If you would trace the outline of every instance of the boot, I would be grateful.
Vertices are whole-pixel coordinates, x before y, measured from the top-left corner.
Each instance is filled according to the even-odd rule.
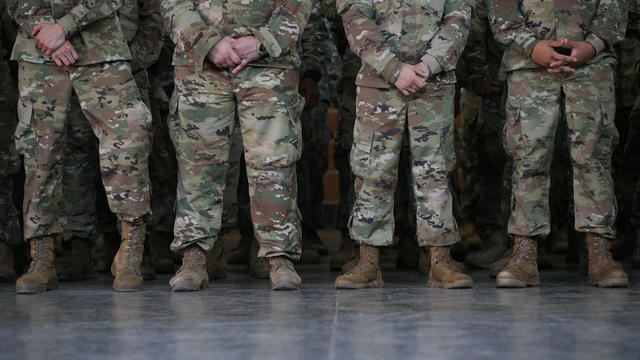
[[[601,235],[593,233],[587,233],[586,238],[588,253],[589,265],[588,269],[589,277],[589,284],[601,287],[627,287],[629,282],[628,276],[624,271],[619,263],[615,262],[611,253],[607,248],[607,239]]]
[[[306,243],[321,256],[325,256],[328,255],[328,250],[327,246],[323,243],[318,234],[316,229],[312,228],[303,229],[303,236],[307,238]]]
[[[418,267],[420,258],[420,251],[416,239],[414,235],[409,236],[405,235],[400,235],[398,243],[398,254],[396,260],[396,269],[415,269]]]
[[[153,267],[156,273],[165,274],[171,274],[175,272],[175,265],[170,250],[170,246],[172,235],[164,232],[154,232],[152,235],[150,243],[151,243],[150,249],[152,256]]]
[[[484,246],[480,251],[468,256],[464,259],[464,263],[470,266],[484,269],[488,268],[491,264],[500,259],[500,258],[508,248],[508,236],[504,231],[500,230],[494,231],[488,236]]]
[[[150,245],[149,241],[145,241],[144,245],[143,258],[141,266],[142,276],[144,281],[151,281],[156,279],[156,273],[153,264],[152,256],[150,250]]]
[[[112,271],[115,277],[112,288],[116,291],[137,291],[141,290],[143,279],[141,266],[143,258],[146,227],[144,224],[137,225],[130,222],[122,221],[122,239],[120,247],[114,259],[112,267]]]
[[[120,241],[120,235],[115,231],[100,234],[96,243],[96,247],[93,252],[93,258],[95,262],[96,271],[102,273],[110,272],[111,267],[115,256],[117,252]]]
[[[32,260],[28,272],[17,280],[16,285],[16,293],[21,294],[39,293],[49,290],[54,290],[58,288],[57,278],[54,263],[55,256],[54,243],[55,239],[52,235],[31,239],[31,254]]]
[[[272,290],[298,290],[301,283],[301,279],[295,270],[293,263],[287,258],[283,256],[278,256],[276,257],[272,257],[268,259],[271,268],[270,275]]]
[[[312,246],[308,239],[303,237],[302,253],[298,262],[302,264],[316,264],[320,262],[320,255]]]
[[[425,275],[425,276],[429,274],[431,264],[429,247],[420,247],[420,256],[418,270],[418,275]],[[451,266],[452,265],[461,272],[465,271],[465,266],[463,263],[456,261],[452,256],[450,259]]]
[[[462,242],[468,249],[473,250],[477,250],[481,249],[482,245],[482,241],[481,237],[477,233],[474,224],[468,224],[464,225],[460,231],[460,235]]]
[[[226,264],[224,256],[224,247],[223,238],[221,234],[218,238],[214,243],[213,247],[206,255],[206,262],[207,266],[206,269],[210,280],[217,279],[223,279],[227,277],[226,270]]]
[[[255,238],[251,244],[249,262],[249,270],[250,276],[256,279],[268,279],[270,276],[271,267],[267,258],[262,257],[258,257],[259,246]]]
[[[13,252],[9,246],[4,241],[0,239],[0,282],[9,282],[13,281],[15,276]]]
[[[207,261],[205,253],[203,249],[196,245],[192,245],[184,250],[182,265],[174,277],[170,280],[170,284],[172,292],[179,292],[198,291],[208,286],[209,282],[209,276],[207,273]]]
[[[254,240],[253,231],[251,228],[242,227],[238,230],[240,230],[241,237],[239,241],[233,246],[226,258],[226,262],[229,264],[246,264],[249,258],[249,252],[251,244]]]
[[[92,240],[79,237],[73,236],[71,240],[72,248],[72,253],[71,262],[64,268],[62,270],[58,276],[59,281],[74,281],[90,279],[94,279],[97,277],[96,270],[91,257],[91,248]]]
[[[537,264],[537,243],[535,239],[531,237],[521,236],[514,236],[514,246],[513,255],[506,268],[497,275],[496,282],[498,287],[511,288],[523,288],[529,286],[539,286],[540,282]]]
[[[362,244],[360,246],[360,256],[358,265],[344,274],[339,276],[335,281],[335,289],[352,289],[375,288],[384,286],[379,265],[379,248]]]
[[[450,289],[459,288],[469,288],[473,286],[473,281],[471,277],[463,273],[456,267],[453,264],[450,252],[452,247],[444,246],[430,246],[430,263],[429,278],[427,284],[428,287],[437,288],[446,288]]]
[[[355,258],[354,242],[349,236],[347,231],[343,230],[341,234],[342,236],[342,242],[339,251],[330,258],[330,269],[336,271],[342,269],[345,264]]]
[[[500,259],[493,263],[489,266],[489,273],[491,278],[496,278],[499,273],[507,267],[513,256],[513,251],[514,250],[510,249],[505,250],[505,251]]]

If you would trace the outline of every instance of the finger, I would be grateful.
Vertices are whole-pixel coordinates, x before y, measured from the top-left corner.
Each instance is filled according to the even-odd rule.
[[[236,65],[242,62],[242,60],[235,51],[231,51],[233,52],[230,52],[229,57],[234,64],[235,65]]]
[[[68,66],[69,65],[72,63],[69,58],[68,55],[68,54],[63,53],[61,56],[63,63]]]
[[[570,56],[566,56],[558,53],[554,51],[551,56],[551,59],[555,61],[561,61],[567,63],[572,63],[577,62],[577,59],[574,57]]]
[[[70,52],[74,60],[74,62],[78,60],[79,58],[79,57],[74,47],[72,46],[70,46]]]
[[[232,71],[232,75],[233,73],[234,75],[238,73],[248,64],[248,60],[244,59],[242,59],[241,63]]]
[[[416,67],[415,69],[415,73],[421,77],[423,78],[427,78],[428,76],[427,72],[426,72],[421,68],[420,67]]]
[[[41,30],[45,25],[44,23],[41,23],[35,26],[34,27],[32,32],[32,36],[34,36],[40,32]]]
[[[63,65],[62,61],[61,61],[57,55],[55,55],[52,57],[54,61],[58,67],[62,67]]]
[[[407,90],[401,89],[401,92],[406,96],[410,95],[410,94]]]
[[[561,66],[565,66],[568,64],[562,61],[555,61],[550,63],[549,67],[553,68]]]

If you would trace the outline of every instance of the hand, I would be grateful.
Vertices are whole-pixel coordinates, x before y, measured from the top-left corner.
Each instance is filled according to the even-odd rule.
[[[550,68],[553,63],[556,67],[561,66],[565,66],[569,67],[576,63],[577,59],[575,57],[563,55],[555,51],[554,47],[560,47],[567,46],[566,38],[565,40],[560,41],[542,40],[537,43],[532,52],[531,57],[536,63],[546,68]]]
[[[564,38],[562,41],[563,46],[573,49],[570,56],[576,59],[575,63],[569,65],[563,62],[554,62],[550,64],[549,72],[553,73],[566,72],[572,73],[576,71],[575,68],[583,65],[593,58],[595,56],[596,52],[595,48],[589,43],[585,41],[570,41]]]
[[[316,106],[319,102],[320,95],[317,82],[309,77],[304,77],[300,85],[299,92],[305,99],[305,107],[312,108]]]
[[[58,48],[62,46],[66,39],[66,35],[62,27],[58,24],[40,23],[34,27],[32,34],[35,38],[34,41],[37,47],[48,56],[51,56]]]
[[[241,63],[241,59],[235,52],[232,47],[232,45],[235,40],[228,36],[221,40],[211,49],[207,55],[207,58],[214,64],[218,67],[223,68],[232,68],[236,66]]]
[[[416,65],[404,64],[394,84],[404,95],[409,95],[414,93],[426,85],[426,80],[430,74],[424,71],[424,66],[420,65],[421,64]]]
[[[60,67],[67,66],[74,64],[79,58],[77,52],[69,41],[64,41],[66,42],[51,55],[52,59],[55,61],[56,65]]]
[[[235,39],[233,46],[233,50],[242,58],[242,62],[235,68],[233,69],[232,73],[236,74],[239,72],[249,63],[260,58],[260,55],[258,51],[258,42],[254,36],[246,36],[239,38]]]

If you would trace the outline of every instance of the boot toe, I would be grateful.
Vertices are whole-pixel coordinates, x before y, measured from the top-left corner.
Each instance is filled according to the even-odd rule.
[[[497,287],[508,288],[523,288],[527,286],[526,282],[521,280],[514,274],[508,271],[501,271],[496,277],[496,281]]]

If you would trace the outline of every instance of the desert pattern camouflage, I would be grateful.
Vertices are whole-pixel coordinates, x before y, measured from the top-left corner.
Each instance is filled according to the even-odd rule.
[[[529,236],[547,236],[550,231],[549,196],[549,174],[553,157],[553,145],[558,124],[563,111],[567,120],[568,139],[573,175],[573,187],[575,222],[575,230],[583,232],[594,232],[613,239],[616,233],[614,227],[617,209],[611,174],[611,154],[618,141],[618,134],[614,123],[615,107],[613,72],[609,64],[599,66],[593,65],[579,68],[574,75],[550,74],[544,71],[516,71],[510,74],[508,79],[507,120],[504,130],[504,144],[507,154],[513,158],[513,175],[511,215],[507,229],[511,234]]]
[[[18,109],[19,122],[16,131],[16,146],[25,159],[26,180],[24,210],[24,231],[26,240],[37,237],[62,233],[66,225],[57,217],[64,212],[63,184],[62,185],[65,132],[72,89],[77,95],[83,111],[99,140],[100,170],[111,210],[119,216],[121,220],[135,222],[150,213],[149,200],[148,154],[151,119],[148,108],[142,103],[127,62],[118,61],[97,65],[68,67],[64,69],[54,66],[21,62],[19,73],[20,99]]]
[[[453,84],[441,84],[430,82],[423,90],[410,97],[406,97],[397,89],[383,89],[364,87],[358,87],[357,108],[358,114],[354,131],[354,144],[351,154],[352,169],[355,176],[355,188],[356,198],[350,223],[350,236],[358,242],[374,246],[392,245],[394,229],[394,193],[398,177],[398,167],[404,130],[406,125],[411,152],[411,171],[413,178],[416,207],[417,240],[421,246],[444,246],[451,245],[458,241],[457,225],[453,216],[453,202],[449,187],[449,177],[455,165],[453,103],[455,89]]]
[[[539,40],[560,40],[564,38],[574,41],[588,41],[596,50],[596,56],[587,64],[606,63],[615,64],[615,57],[611,50],[614,44],[622,40],[625,34],[627,9],[626,0],[611,0],[589,1],[572,0],[554,1],[520,0],[489,0],[489,10],[494,36],[505,48],[503,63],[505,70],[510,71],[521,69],[531,69],[541,67],[530,58],[531,52]]]

